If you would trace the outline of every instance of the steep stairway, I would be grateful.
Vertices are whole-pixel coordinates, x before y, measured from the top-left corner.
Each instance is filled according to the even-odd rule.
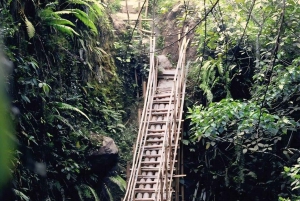
[[[185,90],[186,71],[185,64],[185,53],[188,42],[185,37],[180,41],[179,54],[179,59],[176,68],[171,67],[159,70],[154,56],[155,48],[155,38],[153,35],[150,41],[150,69],[146,94],[142,117],[140,123],[139,132],[134,150],[134,155],[132,163],[131,172],[128,182],[124,201],[167,201],[174,200],[179,201],[178,188],[173,180],[176,177],[180,176],[176,170],[180,158],[177,153],[179,148],[179,143],[182,130],[182,115]]]

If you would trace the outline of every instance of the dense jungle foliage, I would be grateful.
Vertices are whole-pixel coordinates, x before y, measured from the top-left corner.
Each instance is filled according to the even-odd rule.
[[[137,127],[131,119],[137,103],[142,79],[147,73],[147,63],[139,47],[130,43],[133,32],[129,31],[115,39],[109,13],[121,8],[119,0],[114,4],[106,4],[97,0],[2,0],[0,4],[2,50],[8,61],[1,56],[0,92],[0,200],[40,201],[79,200],[86,201],[120,200],[125,189],[126,164],[129,160]],[[197,55],[193,58],[188,58],[191,62],[187,81],[185,135],[182,141],[185,150],[184,161],[187,176],[180,180],[185,187],[185,200],[202,201],[224,201],[231,200],[248,201],[300,200],[300,135],[299,131],[300,65],[300,2],[296,0],[203,0],[199,1],[183,1],[181,10],[177,14],[176,27],[190,26],[193,39],[189,48],[196,49]],[[170,0],[149,0],[149,12],[156,12],[157,18],[168,14],[177,2]],[[119,149],[119,154],[97,155],[104,135],[113,138]],[[160,36],[157,46],[164,48],[165,36]]]
[[[138,88],[134,75],[140,72],[141,65],[136,58],[142,58],[140,54],[134,55],[134,51],[121,42],[129,39],[125,33],[120,43],[116,41],[108,12],[112,12],[113,5],[107,5],[96,0],[48,0],[44,1],[32,0],[5,0],[0,2],[1,33],[3,53],[14,65],[2,66],[6,72],[1,73],[1,84],[0,149],[1,153],[0,162],[0,200],[6,201],[15,200],[33,201],[46,200],[120,200],[125,188],[125,180],[126,165],[129,160],[136,129],[136,125],[128,120],[133,114],[130,109],[136,107],[136,95]],[[104,135],[113,138],[119,149],[119,154],[99,154]],[[9,115],[13,118],[15,129],[14,133],[9,125]],[[12,173],[10,182],[6,176],[8,172]],[[2,90],[5,83],[7,94]],[[9,160],[10,170],[5,165]],[[12,102],[12,107],[8,106],[8,101]],[[1,57],[2,64],[5,59]]]
[[[299,200],[299,156],[300,135],[299,131],[300,51],[300,2],[295,0],[263,0],[205,1],[195,10],[202,22],[195,30],[197,39],[198,58],[190,72],[189,79],[189,113],[187,117],[190,125],[186,138],[183,142],[186,146],[187,157],[185,161],[186,169],[190,171],[189,175],[184,181],[186,186],[193,187],[190,193],[194,200],[243,200],[256,201],[275,200]]]

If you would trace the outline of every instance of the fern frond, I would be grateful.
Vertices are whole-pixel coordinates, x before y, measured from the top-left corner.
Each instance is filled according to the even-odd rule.
[[[63,18],[58,14],[51,9],[53,8],[46,8],[39,12],[39,16],[40,16],[44,24],[46,24],[53,27],[54,28],[58,31],[64,33],[73,37],[73,34],[80,36],[79,35],[72,27],[76,27],[74,26],[76,25],[69,20]],[[73,26],[71,27],[69,26]]]
[[[109,201],[114,201],[113,197],[110,190],[107,186],[108,185],[104,184],[104,187],[109,198]]]
[[[26,18],[25,21],[27,31],[29,38],[30,39],[34,37],[35,33],[35,29],[32,23]]]
[[[201,83],[199,87],[201,88],[206,96],[206,100],[207,99],[209,103],[212,102],[213,98],[213,94],[212,94],[210,86],[208,86],[206,82],[202,82],[204,83]]]
[[[20,10],[19,12],[26,26],[26,28],[29,39],[33,38],[35,34],[35,29],[33,25],[28,19],[23,11],[24,10]]]
[[[91,11],[92,16],[93,16],[98,19],[99,19],[99,17],[103,16],[103,9],[102,5],[95,1],[89,0],[68,0],[67,2],[71,4],[75,4],[84,5],[89,8],[90,13]]]
[[[67,119],[59,115],[53,115],[53,117],[57,119],[66,125],[71,129],[74,131],[75,131],[75,130],[72,125],[71,125]]]
[[[79,9],[66,9],[62,11],[56,11],[55,13],[59,15],[68,14],[72,14],[76,16],[76,18],[77,18],[84,24],[92,30],[93,32],[98,33],[97,29],[93,21],[90,20],[88,15],[86,13]]]
[[[93,21],[90,20],[88,15],[84,12],[79,9],[74,9],[75,11],[74,15],[88,27],[94,32],[97,34],[98,34],[98,31]]]
[[[76,185],[75,187],[78,193],[78,195],[80,199],[80,201],[84,201],[84,199],[82,193],[81,188]]]
[[[51,2],[47,4],[46,4],[45,8],[54,8],[57,4],[58,6],[58,2],[56,1],[52,2]]]
[[[53,24],[52,26],[58,30],[63,33],[65,33],[69,35],[73,36],[73,34],[77,35],[78,37],[79,35],[74,29],[70,27],[65,25]]]
[[[218,71],[220,75],[223,75],[224,71],[223,65],[222,62],[223,61],[219,61],[217,65]]]
[[[22,200],[26,201],[30,201],[30,198],[27,196],[22,192],[16,189],[13,189],[14,193]]]
[[[99,1],[95,0],[85,0],[88,2],[92,3],[92,7],[100,17],[103,16],[104,12],[104,8],[103,5],[100,4]]]
[[[208,61],[202,66],[201,71],[202,71],[201,74],[202,80],[208,80],[206,79],[210,76],[208,76],[208,72],[211,62],[212,61]]]
[[[58,102],[53,103],[60,109],[63,110],[68,110],[75,111],[79,113],[85,117],[85,118],[91,122],[92,122],[85,113],[80,110],[77,108],[73,106],[66,103]]]
[[[65,9],[67,10],[59,11],[55,12],[55,13],[60,15],[67,14],[72,14],[76,16],[79,20],[93,31],[93,32],[98,33],[97,29],[93,21],[90,20],[88,15],[84,12],[78,9]]]
[[[58,15],[62,15],[73,14],[76,12],[72,10],[74,9],[67,9],[65,10],[57,11],[53,12]]]
[[[66,19],[62,18],[47,18],[44,20],[48,21],[48,24],[51,25],[66,25],[75,26],[75,24],[74,24],[70,21]]]
[[[92,194],[94,198],[95,201],[100,201],[100,200],[95,190],[89,186],[85,184],[82,184],[81,187],[84,188],[88,189]]]
[[[108,177],[109,181],[110,181],[118,186],[122,192],[125,192],[126,188],[126,182],[123,178],[118,175],[114,175],[116,176],[112,176]]]

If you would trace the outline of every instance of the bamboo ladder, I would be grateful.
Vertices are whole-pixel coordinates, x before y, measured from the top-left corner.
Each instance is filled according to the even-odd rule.
[[[154,53],[155,51],[155,37],[153,33],[150,40],[150,68],[148,81],[143,110],[141,117],[138,136],[135,145],[131,170],[127,185],[126,193],[124,197],[124,201],[168,201],[173,200],[174,196],[176,201],[180,201],[176,192],[180,188],[176,187],[174,192],[173,178],[179,175],[174,176],[178,160],[177,153],[179,146],[180,135],[182,132],[181,126],[186,77],[185,58],[186,49],[189,42],[184,36],[179,43],[179,57],[176,69],[169,70],[165,70],[159,74],[155,61]],[[188,28],[185,31],[187,34]]]

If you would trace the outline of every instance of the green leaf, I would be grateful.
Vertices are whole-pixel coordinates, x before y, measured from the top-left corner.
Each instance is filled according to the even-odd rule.
[[[111,176],[107,178],[110,180],[110,181],[118,186],[122,192],[125,192],[126,188],[126,181],[118,175],[114,175],[116,176]]]
[[[85,117],[85,118],[91,122],[92,122],[88,117],[87,115],[77,108],[73,106],[66,103],[58,102],[53,103],[60,109],[65,110],[70,110],[75,111],[79,113]]]
[[[183,140],[185,139],[181,140],[181,142],[185,145],[189,145],[189,141],[187,140]]]

